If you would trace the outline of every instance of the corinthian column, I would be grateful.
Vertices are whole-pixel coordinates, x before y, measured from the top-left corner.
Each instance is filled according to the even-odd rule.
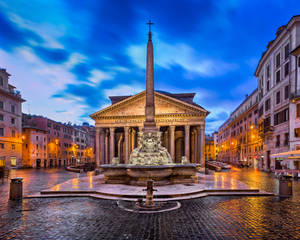
[[[106,129],[105,133],[104,131],[105,137],[105,163],[107,164],[111,163],[109,161],[109,145],[108,134],[108,130]]]
[[[125,144],[125,164],[128,164],[129,154],[129,127],[124,127]]]
[[[105,130],[102,128],[100,132],[100,144],[101,160],[101,164],[105,164]]]
[[[205,167],[205,125],[201,125],[200,129],[201,139],[201,155],[200,153],[201,165],[203,167]]]
[[[100,138],[100,128],[98,127],[96,127],[95,144],[96,142],[96,166],[99,167],[100,165],[100,146],[99,142]]]
[[[169,140],[170,146],[170,154],[173,161],[174,163],[175,159],[175,126],[169,126],[170,132],[170,139],[169,137],[170,142]]]
[[[189,125],[185,125],[185,155],[188,162],[190,162],[190,127]]]
[[[111,164],[112,160],[115,156],[115,129],[116,128],[112,127],[110,129],[110,162]]]

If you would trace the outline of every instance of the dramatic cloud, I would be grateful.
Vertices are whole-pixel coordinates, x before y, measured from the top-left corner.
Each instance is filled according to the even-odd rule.
[[[253,75],[261,54],[265,49],[267,42],[275,38],[276,28],[287,23],[293,15],[299,14],[300,1],[296,0],[252,1],[228,0],[189,0],[159,1],[128,0],[124,1],[108,0],[65,1],[55,0],[48,1],[32,0],[12,0],[8,1],[0,1],[0,67],[6,68],[11,75],[11,81],[21,92],[27,102],[23,104],[23,111],[47,116],[60,121],[73,122],[91,121],[88,115],[110,104],[108,97],[112,95],[133,95],[145,89],[145,73],[147,30],[145,23],[150,17],[156,23],[153,27],[153,36],[155,63],[155,89],[171,92],[196,92],[195,101],[212,113],[207,117],[206,132],[213,132],[222,124],[233,110],[244,98],[245,94],[251,93],[256,87],[257,83]]]
[[[156,41],[157,43],[156,51],[155,60],[156,65],[171,70],[172,67],[177,65],[183,68],[187,73],[194,74],[205,77],[213,77],[223,75],[230,71],[235,70],[238,68],[237,64],[231,63],[216,59],[212,59],[209,57],[203,57],[197,56],[197,52],[189,46],[183,43],[171,45],[157,39]],[[128,47],[127,51],[132,60],[138,67],[145,68],[145,63],[144,59],[146,59],[145,44],[137,46],[136,45]]]

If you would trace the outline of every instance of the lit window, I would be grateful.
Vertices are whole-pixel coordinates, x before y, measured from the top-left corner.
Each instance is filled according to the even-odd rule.
[[[12,157],[10,158],[11,162],[11,166],[13,167],[16,167],[16,157]]]

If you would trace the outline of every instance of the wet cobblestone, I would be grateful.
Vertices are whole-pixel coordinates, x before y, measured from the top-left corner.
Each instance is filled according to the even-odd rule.
[[[25,199],[21,202],[9,202],[1,207],[0,230],[0,239],[300,239],[300,204],[298,192],[300,185],[298,181],[293,183],[297,193],[291,198],[281,199],[277,197],[211,197],[181,201],[182,207],[175,211],[152,214],[140,214],[128,212],[118,208],[115,201],[103,200],[96,200],[88,198],[32,199]],[[244,174],[254,174],[251,169],[218,174],[229,174],[240,180],[247,179],[249,185],[261,184],[268,190],[276,190],[276,180],[265,173],[260,173],[251,180],[252,177],[245,178]],[[62,172],[57,172],[57,181],[71,177]],[[35,190],[39,187],[31,187]]]

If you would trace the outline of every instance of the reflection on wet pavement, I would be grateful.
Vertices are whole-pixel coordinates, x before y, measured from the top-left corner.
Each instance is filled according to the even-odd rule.
[[[21,202],[7,202],[7,185],[0,185],[1,194],[0,201],[5,204],[0,206],[0,239],[130,239],[300,239],[300,183],[294,180],[294,195],[290,198],[268,197],[211,197],[182,201],[182,207],[176,211],[157,214],[143,214],[131,213],[120,210],[114,201],[104,200],[95,200],[87,198],[33,199],[25,199]],[[259,188],[266,191],[278,192],[278,180],[273,178],[271,174],[248,169],[233,169],[231,171],[218,173],[208,176],[208,184],[216,184],[212,179],[217,179],[217,188],[223,186],[229,178],[232,187],[241,181],[253,188]],[[80,182],[81,176],[61,170],[44,170],[39,172],[34,170],[19,170],[15,173],[20,177],[24,177],[24,192],[33,193],[63,182],[74,177],[74,186]],[[83,175],[88,177],[88,184],[94,184],[93,176]]]

